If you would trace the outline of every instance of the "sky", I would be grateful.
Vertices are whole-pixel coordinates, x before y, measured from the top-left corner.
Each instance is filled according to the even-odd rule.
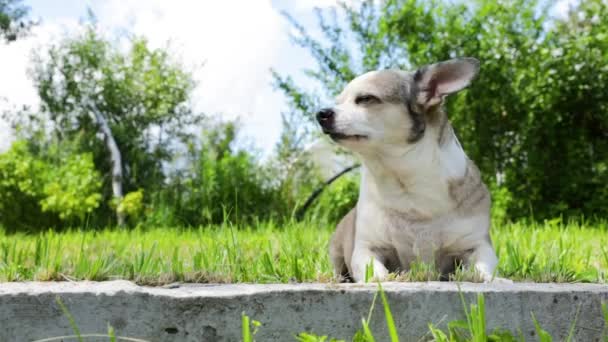
[[[302,69],[314,66],[314,61],[306,52],[289,41],[290,26],[280,12],[287,11],[307,27],[314,31],[316,24],[313,8],[335,6],[335,0],[239,0],[216,1],[166,0],[25,0],[24,4],[31,8],[30,17],[41,22],[28,37],[9,44],[0,43],[0,110],[28,105],[37,108],[38,104],[37,96],[27,72],[32,50],[41,51],[50,43],[79,30],[80,24],[87,16],[87,8],[91,9],[97,18],[98,25],[111,36],[123,36],[127,33],[145,36],[153,47],[169,47],[178,60],[193,71],[198,85],[192,95],[192,104],[196,110],[228,119],[239,119],[242,125],[242,134],[266,155],[271,152],[281,132],[281,112],[287,110],[285,97],[272,87],[270,69],[274,68],[282,74],[293,75],[297,81],[313,86],[302,73]],[[12,134],[6,122],[0,120],[0,151],[9,147]]]
[[[28,105],[36,109],[38,105],[37,96],[27,72],[32,50],[43,51],[44,47],[66,35],[78,30],[83,19],[87,17],[87,7],[97,16],[98,26],[112,35],[123,36],[126,32],[146,36],[153,47],[170,47],[173,54],[186,66],[194,70],[194,78],[199,83],[192,96],[192,102],[195,109],[208,114],[216,114],[226,119],[239,119],[242,124],[242,136],[246,137],[266,155],[270,154],[281,132],[281,112],[287,110],[285,96],[272,88],[269,69],[274,68],[282,74],[292,75],[296,81],[308,89],[317,86],[304,76],[302,70],[314,66],[314,61],[306,51],[289,42],[290,26],[281,15],[281,11],[287,11],[312,33],[318,32],[313,8],[335,6],[336,0],[208,0],[201,1],[181,0],[24,0],[31,9],[30,17],[41,22],[28,37],[9,44],[0,42],[0,110]],[[12,136],[7,124],[0,119],[0,151],[9,148]],[[561,0],[556,7],[557,12],[565,12],[569,4],[577,0]]]

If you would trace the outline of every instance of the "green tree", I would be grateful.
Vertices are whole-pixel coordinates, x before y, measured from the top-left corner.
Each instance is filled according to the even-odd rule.
[[[0,155],[0,192],[2,196],[0,200],[0,224],[12,231],[20,229],[38,229],[48,227],[58,226],[63,222],[69,224],[81,224],[85,222],[85,217],[98,207],[101,199],[101,186],[100,175],[96,172],[91,153],[74,153],[67,145],[60,148],[55,144],[43,154],[33,151],[36,147],[23,140],[14,142],[10,150]]]
[[[48,54],[38,55],[34,58],[31,74],[41,101],[40,111],[29,116],[41,127],[50,128],[49,134],[55,137],[59,143],[73,141],[78,136],[79,150],[92,152],[95,164],[103,176],[104,206],[115,209],[118,225],[125,223],[125,213],[120,204],[125,193],[144,188],[149,192],[162,186],[165,176],[162,169],[181,139],[188,135],[188,126],[200,120],[200,115],[193,113],[188,101],[190,93],[194,85],[190,74],[179,64],[172,60],[168,52],[162,49],[151,49],[145,39],[133,37],[126,52],[98,34],[92,25],[81,35],[67,38],[50,48]]]
[[[581,0],[565,20],[548,16],[553,3],[527,0],[458,2],[410,0],[391,0],[378,4],[369,0],[352,6],[342,5],[339,10],[318,11],[321,37],[313,37],[288,15],[297,32],[292,38],[294,43],[308,50],[318,63],[316,67],[305,73],[322,86],[322,93],[306,92],[287,76],[275,75],[275,82],[291,101],[293,108],[310,122],[320,99],[327,100],[338,94],[347,82],[357,75],[370,70],[389,68],[411,69],[426,64],[459,56],[474,56],[482,62],[480,75],[470,88],[448,101],[447,110],[467,153],[481,168],[486,181],[499,183],[506,188],[510,197],[508,213],[513,217],[529,215],[531,211],[538,218],[560,215],[607,215],[608,211],[605,201],[608,196],[608,95],[606,77],[606,63],[608,56],[608,3],[600,0]]]
[[[0,0],[0,38],[10,42],[16,40],[19,34],[25,31],[31,23],[24,21],[29,11],[29,9],[21,4],[23,0]]]
[[[236,148],[235,144],[238,128],[235,122],[219,122],[209,119],[205,124],[199,139],[191,140],[187,153],[182,160],[185,166],[172,175],[168,184],[158,193],[154,203],[155,211],[150,216],[153,223],[162,223],[185,224],[189,226],[196,226],[226,222],[241,223],[267,219],[281,219],[287,216],[289,209],[281,196],[279,185],[276,181],[274,170],[260,164],[251,151]]]

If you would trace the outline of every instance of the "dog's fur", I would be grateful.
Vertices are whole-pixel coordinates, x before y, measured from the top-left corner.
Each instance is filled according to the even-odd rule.
[[[479,72],[479,62],[471,58],[451,60],[423,67],[412,73],[398,70],[385,70],[369,72],[354,79],[337,98],[335,107],[326,109],[319,113],[317,118],[323,129],[334,141],[355,153],[362,161],[362,177],[358,203],[339,223],[330,244],[330,254],[336,276],[360,282],[365,280],[366,266],[373,262],[373,276],[378,279],[385,279],[389,272],[406,271],[413,261],[434,263],[445,276],[453,271],[456,264],[470,265],[487,281],[493,280],[497,259],[489,236],[490,218],[490,196],[477,168],[463,151],[443,108],[443,97],[465,88]]]

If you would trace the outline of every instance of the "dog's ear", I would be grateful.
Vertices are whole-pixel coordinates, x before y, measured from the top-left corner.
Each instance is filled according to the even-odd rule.
[[[417,89],[416,100],[421,107],[428,108],[440,104],[445,96],[459,91],[468,86],[478,73],[479,69],[479,60],[472,58],[458,58],[425,66],[417,70],[414,75],[414,80]]]

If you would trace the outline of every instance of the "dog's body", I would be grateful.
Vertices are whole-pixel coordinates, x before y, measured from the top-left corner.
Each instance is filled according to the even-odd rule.
[[[444,97],[467,86],[478,72],[478,62],[473,59],[459,59],[432,65],[411,73],[394,70],[384,70],[367,73],[353,80],[338,97],[336,107],[319,112],[317,117],[325,133],[360,157],[362,164],[362,177],[358,204],[340,221],[330,244],[330,254],[336,275],[359,282],[364,281],[367,264],[373,263],[373,276],[382,280],[391,272],[406,271],[414,260],[435,264],[443,274],[451,273],[458,262],[473,266],[486,281],[493,279],[497,259],[489,236],[490,218],[490,196],[477,168],[463,151],[442,108]]]

